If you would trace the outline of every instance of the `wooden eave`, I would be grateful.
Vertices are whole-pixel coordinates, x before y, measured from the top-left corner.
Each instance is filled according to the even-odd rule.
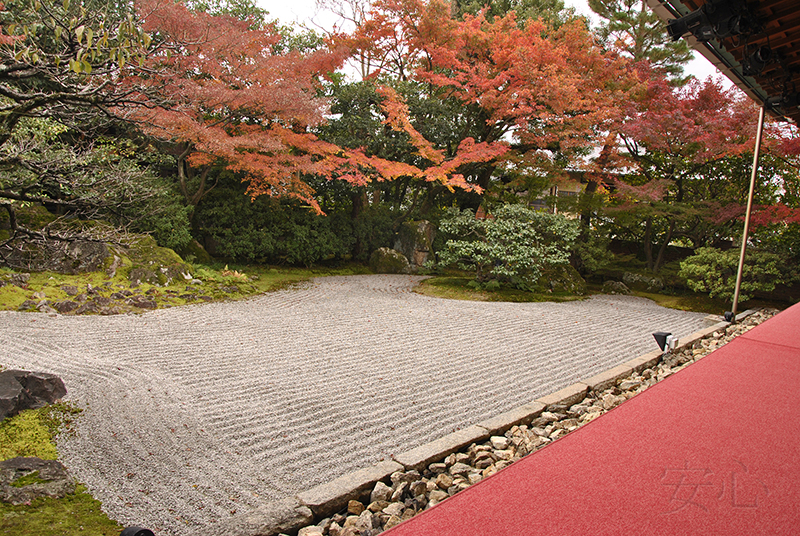
[[[690,46],[710,61],[718,70],[751,98],[760,104],[772,97],[780,97],[786,87],[792,92],[800,91],[800,0],[755,0],[748,2],[748,6],[761,25],[762,31],[745,39],[740,36],[729,37],[721,40],[699,41],[690,33],[684,36]],[[665,21],[682,17],[696,10],[705,4],[705,0],[647,0],[648,6]],[[743,73],[742,64],[746,48],[751,51],[760,46],[768,46],[777,60],[768,64],[760,74],[750,76]],[[771,115],[800,124],[800,106],[789,109],[770,109]]]

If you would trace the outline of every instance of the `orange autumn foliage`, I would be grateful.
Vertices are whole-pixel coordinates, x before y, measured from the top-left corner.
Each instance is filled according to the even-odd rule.
[[[362,185],[372,180],[392,180],[402,176],[441,182],[449,187],[470,187],[456,171],[456,163],[475,158],[490,158],[505,151],[502,147],[490,149],[479,144],[465,144],[458,157],[447,162],[408,124],[400,127],[412,137],[412,143],[436,165],[429,170],[368,156],[358,150],[347,150],[319,139],[310,130],[323,121],[329,103],[319,96],[320,77],[338,67],[344,59],[343,49],[335,47],[305,55],[295,52],[279,53],[273,52],[281,37],[274,28],[253,29],[250,21],[192,12],[184,4],[170,0],[138,0],[137,9],[145,30],[154,35],[154,45],[144,64],[124,81],[132,87],[141,87],[140,106],[118,111],[140,123],[147,134],[188,148],[187,164],[196,169],[221,166],[244,175],[250,196],[267,195],[297,197],[319,211],[312,188],[303,181],[303,175],[315,175]],[[383,106],[392,128],[402,123],[403,105],[395,95],[386,94]]]
[[[443,0],[376,0],[367,20],[351,35],[338,37],[337,42],[357,50],[361,55],[380,59],[373,67],[373,77],[386,73],[427,83],[438,98],[455,98],[471,109],[478,108],[484,122],[480,142],[491,144],[502,141],[511,142],[510,150],[496,164],[506,163],[516,169],[522,166],[556,170],[551,158],[555,150],[573,160],[587,147],[602,145],[609,132],[625,115],[624,103],[634,94],[641,91],[643,83],[634,72],[629,61],[612,51],[604,51],[579,19],[554,30],[541,20],[529,20],[521,26],[512,11],[503,17],[488,18],[483,14],[467,15],[460,21],[452,18],[449,4]],[[393,128],[405,130],[406,126],[400,118],[406,110],[399,110],[392,120]],[[426,147],[418,140],[417,147]]]

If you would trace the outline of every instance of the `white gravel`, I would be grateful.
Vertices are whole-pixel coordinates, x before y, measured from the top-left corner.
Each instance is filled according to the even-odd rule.
[[[126,525],[144,525],[160,535],[181,536],[202,525],[312,487],[527,402],[657,348],[650,333],[665,330],[683,337],[703,327],[703,315],[666,309],[642,298],[600,295],[581,302],[513,304],[452,301],[425,297],[409,291],[421,278],[410,276],[354,276],[318,279],[299,288],[272,293],[242,302],[214,303],[119,316],[53,316],[31,313],[0,312],[0,343],[5,350],[0,365],[59,374],[68,386],[68,399],[85,409],[74,434],[58,441],[63,461],[103,504],[109,515]]]

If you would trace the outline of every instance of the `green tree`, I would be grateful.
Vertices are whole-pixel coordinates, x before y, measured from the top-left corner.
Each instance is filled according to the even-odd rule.
[[[648,7],[645,0],[588,0],[589,8],[604,20],[596,31],[607,47],[617,50],[631,59],[634,63],[647,62],[654,71],[669,78],[674,84],[681,85],[687,82],[690,77],[684,75],[684,68],[692,58],[692,52],[685,40],[673,41],[667,36],[666,23]]]
[[[14,0],[12,9],[7,9],[0,4],[0,145],[6,143],[23,117],[47,117],[87,133],[97,126],[104,128],[103,119],[110,116],[112,108],[131,103],[134,99],[133,89],[112,82],[123,74],[126,65],[135,64],[145,55],[151,39],[136,23],[128,4],[95,0],[58,1],[46,0]]]

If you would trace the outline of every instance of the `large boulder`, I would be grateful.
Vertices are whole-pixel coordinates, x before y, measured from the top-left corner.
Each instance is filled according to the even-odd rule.
[[[631,289],[643,291],[659,291],[663,289],[665,285],[664,280],[660,277],[640,274],[629,272],[625,272],[621,280]]]
[[[393,249],[383,247],[374,251],[370,258],[369,264],[373,272],[380,274],[409,274],[412,270],[408,260],[403,254]]]
[[[623,282],[610,280],[609,281],[605,281],[602,288],[602,292],[605,294],[612,294],[627,295],[632,294],[630,290]]]
[[[0,421],[12,416],[26,409],[35,409],[55,402],[65,396],[67,391],[63,382],[58,376],[48,373],[32,372],[17,370],[5,370],[0,373]]]
[[[582,295],[587,292],[586,282],[572,265],[567,264],[555,265],[544,268],[537,285],[540,291],[549,292],[567,293],[571,294]]]
[[[427,220],[405,222],[400,228],[397,239],[394,245],[394,249],[403,254],[410,264],[412,271],[415,271],[422,267],[428,260],[432,252],[432,246],[435,235],[435,227]]]
[[[65,274],[74,274],[104,270],[109,262],[113,257],[113,253],[106,243],[84,240],[63,241],[59,240],[48,240],[50,241],[25,244],[19,248],[9,249],[5,254],[5,263],[13,268],[38,272],[49,271]]]
[[[34,457],[17,457],[12,459],[0,462],[0,500],[16,505],[29,504],[35,499],[41,497],[61,498],[68,494],[74,493],[76,488],[76,481],[67,471],[65,466],[56,460],[44,460]]]

